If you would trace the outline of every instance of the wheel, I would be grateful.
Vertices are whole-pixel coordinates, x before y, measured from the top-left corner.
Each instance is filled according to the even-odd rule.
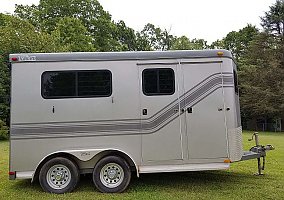
[[[97,189],[102,192],[107,193],[117,193],[122,192],[126,189],[129,184],[131,177],[131,173],[130,168],[127,162],[123,159],[119,157],[115,156],[109,156],[100,160],[96,165],[93,172],[93,181]]]
[[[68,192],[70,192],[75,189],[76,186],[79,180],[80,175],[77,167],[76,164],[68,159],[61,157],[56,157],[46,162],[42,167],[39,174],[39,181],[42,188],[47,192],[60,194]]]

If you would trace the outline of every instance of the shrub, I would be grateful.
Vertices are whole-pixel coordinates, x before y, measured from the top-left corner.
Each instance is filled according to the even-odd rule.
[[[0,119],[0,140],[7,140],[9,137],[8,132],[9,132],[8,128],[4,122]]]

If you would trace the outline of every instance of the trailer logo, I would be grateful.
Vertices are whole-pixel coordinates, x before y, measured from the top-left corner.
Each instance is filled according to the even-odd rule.
[[[82,152],[81,155],[81,157],[90,156],[92,154],[89,152]]]
[[[21,56],[18,56],[18,60],[21,61],[36,61],[36,56],[23,55],[19,55]]]

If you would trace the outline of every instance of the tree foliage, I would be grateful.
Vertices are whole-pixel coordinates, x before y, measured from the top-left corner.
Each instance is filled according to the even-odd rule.
[[[191,40],[185,36],[180,36],[182,37],[175,37],[173,41],[173,45],[172,45],[171,49],[176,50],[198,50],[207,49],[208,47],[207,42],[205,40],[201,39],[195,39]]]
[[[282,0],[276,2],[265,15],[262,19],[262,25],[265,31],[266,32],[259,33],[251,42],[248,46],[246,54],[242,58],[243,62],[241,64],[240,74],[241,86],[241,104],[242,112],[247,116],[253,117],[270,118],[275,119],[284,117],[284,55],[283,35],[284,9],[284,1]]]
[[[117,30],[116,32],[116,36],[117,38],[122,51],[133,51],[137,50],[137,44],[135,31],[131,28],[127,27],[124,21],[120,20],[120,21],[116,23]]]
[[[171,48],[173,37],[167,30],[163,30],[160,28],[150,23],[149,23],[145,25],[143,30],[136,35],[137,37],[137,50],[158,50],[163,51],[171,49]]]
[[[55,30],[53,31],[51,35],[52,35],[59,39],[59,42],[58,40],[60,46],[65,46],[71,51],[75,52],[82,51],[87,51],[85,52],[91,51],[95,51],[95,49],[92,44],[92,38],[91,36],[86,34],[87,33],[87,29],[86,28],[82,23],[80,19],[73,18],[67,17],[65,17],[60,19],[56,25]]]
[[[280,59],[276,59],[275,55],[277,55],[277,50],[273,48],[269,45],[271,38],[265,33],[261,33],[252,43],[249,48],[249,52],[244,59],[244,63],[241,67],[240,73],[241,95],[241,103],[243,112],[248,116],[268,118],[279,118],[283,117],[284,111],[284,70],[280,63]]]
[[[259,32],[257,28],[256,27],[249,24],[247,26],[242,29],[238,31],[233,31],[228,33],[225,38],[224,37],[221,41],[219,40],[216,41],[211,44],[211,48],[219,48],[217,49],[223,48],[231,51],[236,60],[239,61],[247,52],[248,47],[251,41],[253,41],[256,36],[257,36]]]
[[[38,7],[34,5],[30,6],[17,5],[16,7],[15,14],[22,19],[27,20],[34,25],[37,29],[48,33],[52,33],[54,31],[58,28],[58,23],[62,23],[62,19],[65,19],[65,23],[67,22],[66,19],[69,19],[69,24],[72,20],[73,17],[73,23],[77,22],[76,27],[80,19],[81,24],[80,25],[80,33],[78,37],[82,37],[83,32],[82,26],[86,27],[85,28],[85,41],[88,37],[92,37],[92,43],[94,47],[97,51],[117,51],[123,49],[117,39],[117,28],[115,23],[111,19],[111,15],[103,9],[103,8],[97,0],[71,0],[67,1],[63,0],[40,0]]]
[[[262,22],[261,24],[264,29],[269,33],[283,38],[284,36],[284,0],[277,0],[275,4],[271,6],[269,11],[265,12],[265,16],[261,17]]]

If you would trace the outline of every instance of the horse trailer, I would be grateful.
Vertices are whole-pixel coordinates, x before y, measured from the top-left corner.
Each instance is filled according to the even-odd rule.
[[[10,179],[38,179],[40,184],[45,191],[55,193],[71,192],[76,187],[81,174],[91,173],[96,187],[102,192],[122,192],[127,188],[132,174],[171,172],[211,170],[227,169],[232,162],[253,158],[264,157],[265,149],[260,153],[260,149],[244,153],[242,146],[242,134],[236,66],[231,53],[225,50],[205,50],[201,51],[130,52],[58,53],[43,53],[11,54],[9,59],[11,63],[11,105],[10,136]]]

